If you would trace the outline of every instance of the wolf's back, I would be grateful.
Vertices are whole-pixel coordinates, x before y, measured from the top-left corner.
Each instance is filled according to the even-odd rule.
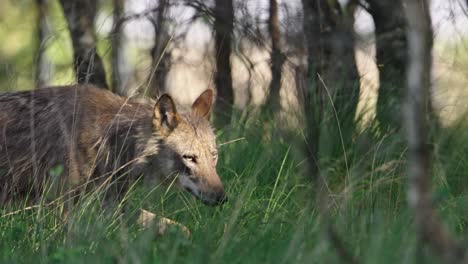
[[[9,167],[9,170],[22,171],[37,169],[46,165],[41,162],[46,156],[51,162],[60,161],[66,156],[64,143],[66,135],[71,131],[70,112],[71,105],[67,104],[66,93],[57,89],[42,89],[40,90],[0,94],[0,165]]]
[[[77,171],[86,166],[86,155],[91,155],[92,144],[96,143],[103,135],[111,122],[122,109],[125,99],[106,91],[89,86],[70,86],[62,87],[48,88],[22,92],[0,93],[0,186],[0,194],[25,192],[33,185],[41,184],[51,168],[60,165],[64,165],[65,169]],[[67,166],[73,163],[74,167]]]

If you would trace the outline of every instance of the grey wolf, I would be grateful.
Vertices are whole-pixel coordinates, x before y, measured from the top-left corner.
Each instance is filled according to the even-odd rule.
[[[155,102],[144,100],[121,97],[110,92],[87,84],[39,89],[30,91],[12,92],[0,94],[0,204],[5,204],[20,198],[38,202],[49,185],[55,185],[53,189],[56,195],[83,193],[84,190],[106,187],[107,196],[121,198],[132,183],[139,179],[155,184],[171,185],[186,191],[208,205],[218,205],[224,203],[227,199],[221,180],[216,170],[218,155],[215,135],[208,120],[213,98],[213,92],[207,89],[195,101],[189,111],[178,113],[175,103],[169,95],[163,95]],[[53,174],[54,168],[63,167],[58,176]]]

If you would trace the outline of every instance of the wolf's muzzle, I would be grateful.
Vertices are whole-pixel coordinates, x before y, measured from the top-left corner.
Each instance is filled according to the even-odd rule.
[[[219,206],[227,202],[228,200],[228,198],[225,192],[224,191],[220,191],[218,192],[213,193],[209,194],[206,194],[201,197],[204,204],[210,206]]]

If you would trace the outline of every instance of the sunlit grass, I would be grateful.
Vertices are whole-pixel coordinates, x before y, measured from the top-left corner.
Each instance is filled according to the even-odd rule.
[[[302,175],[303,158],[292,150],[290,142],[286,139],[269,140],[264,134],[273,132],[253,123],[220,133],[219,142],[227,142],[240,137],[245,139],[221,146],[218,170],[225,184],[230,201],[222,207],[207,207],[186,193],[136,183],[127,194],[127,210],[112,209],[108,211],[101,209],[99,195],[84,197],[73,209],[65,222],[61,216],[62,204],[26,210],[10,216],[0,218],[0,260],[9,263],[38,261],[57,263],[111,263],[118,262],[141,263],[335,263],[342,261],[328,238],[323,219],[316,209],[314,179]],[[331,215],[327,221],[332,221],[347,248],[364,263],[413,263],[421,260],[425,263],[438,263],[431,253],[417,251],[418,243],[412,223],[412,214],[406,207],[405,148],[395,136],[377,137],[366,131],[357,136],[356,143],[348,148],[350,181],[344,184],[346,169],[341,157],[327,163],[328,167],[322,169],[329,185]],[[467,237],[467,179],[463,172],[468,169],[466,148],[456,148],[451,144],[468,142],[466,132],[461,134],[461,126],[443,130],[436,138],[437,146],[434,163],[437,201],[444,220],[459,237]],[[187,238],[176,228],[161,238],[153,230],[145,230],[136,225],[135,218],[140,207],[182,223],[192,231],[192,238]],[[19,208],[2,208],[3,214]],[[454,152],[449,156],[445,151]]]

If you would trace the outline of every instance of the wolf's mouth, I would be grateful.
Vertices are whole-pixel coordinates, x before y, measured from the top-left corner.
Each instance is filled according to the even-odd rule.
[[[200,196],[196,194],[193,190],[188,187],[184,187],[185,190],[191,194],[196,198],[202,202],[207,206],[213,206],[211,207],[222,205],[227,199],[222,201],[218,201],[214,199],[208,199]]]
[[[204,203],[205,205],[210,206],[218,206],[223,204],[227,201],[227,197],[224,191],[224,190],[213,191],[211,192],[206,192],[198,190],[198,187],[194,181],[190,177],[187,177],[183,178],[179,178],[181,186],[186,191],[191,194],[196,198]]]
[[[218,206],[223,204],[223,202],[221,202],[213,200],[206,200],[202,199],[201,201],[207,206],[213,207]]]

